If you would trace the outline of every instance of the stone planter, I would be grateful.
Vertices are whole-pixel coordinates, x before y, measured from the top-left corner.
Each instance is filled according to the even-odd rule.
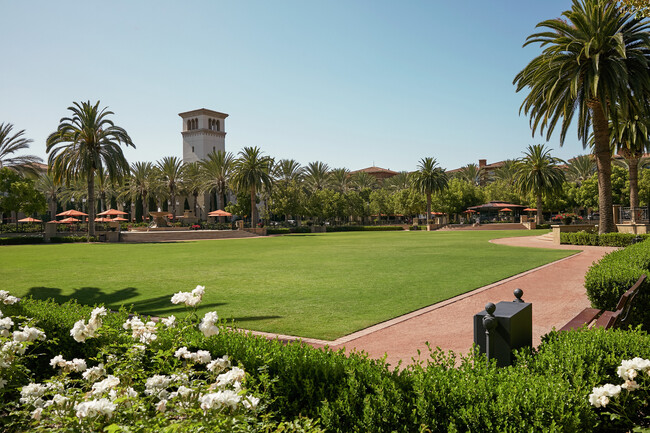
[[[592,224],[574,224],[572,225],[552,225],[553,243],[557,245],[561,245],[561,233],[577,232],[581,231],[596,232],[596,225]]]

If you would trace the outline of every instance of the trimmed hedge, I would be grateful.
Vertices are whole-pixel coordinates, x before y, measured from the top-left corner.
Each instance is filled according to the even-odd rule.
[[[339,232],[362,231],[403,231],[403,226],[395,225],[391,225],[389,226],[327,226],[326,229],[327,232]]]
[[[195,328],[182,337],[183,344],[190,350],[207,349],[215,356],[227,355],[251,374],[248,385],[252,387],[266,385],[272,400],[269,409],[283,419],[292,419],[299,415],[320,419],[322,427],[331,432],[405,432],[420,431],[441,432],[478,431],[482,432],[525,431],[564,432],[610,431],[612,424],[603,424],[596,410],[589,405],[587,397],[593,387],[611,381],[621,360],[637,356],[650,358],[650,337],[643,331],[599,330],[550,333],[536,351],[519,351],[515,366],[503,368],[487,363],[483,357],[474,355],[459,360],[452,354],[434,350],[425,361],[402,369],[391,369],[383,360],[370,360],[364,354],[315,349],[300,343],[285,344],[231,330],[206,339]],[[106,342],[91,338],[84,344],[76,343],[68,332],[78,318],[88,318],[91,308],[70,302],[59,307],[51,301],[40,301],[27,298],[13,306],[1,306],[6,315],[22,315],[36,318],[51,342],[45,355],[35,371],[50,372],[49,359],[61,353],[65,358],[88,357]],[[128,315],[123,311],[105,317],[104,326],[119,328]],[[176,344],[161,332],[157,342],[166,346]],[[630,429],[629,425],[620,424],[615,427]]]
[[[39,244],[44,242],[44,238],[41,236],[19,236],[15,237],[6,237],[0,238],[0,245],[13,245],[34,244]]]
[[[597,263],[592,265],[585,276],[585,286],[589,300],[594,308],[606,309],[614,311],[621,295],[631,287],[642,274],[650,275],[650,242],[644,241],[606,255]],[[650,282],[647,278],[635,300],[634,308],[631,313],[631,320],[634,325],[642,325],[646,329],[650,329]]]
[[[561,233],[561,244],[581,245],[604,246],[625,247],[631,245],[636,242],[637,236],[644,240],[650,239],[650,234],[637,235],[626,233],[608,233],[604,234],[592,233],[584,231],[578,231],[580,232],[566,233]]]

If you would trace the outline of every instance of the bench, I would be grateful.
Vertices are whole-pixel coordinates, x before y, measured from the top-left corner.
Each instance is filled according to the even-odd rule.
[[[647,277],[644,273],[630,289],[625,292],[620,298],[615,311],[611,311],[589,308],[583,310],[559,330],[564,331],[579,328],[584,325],[588,327],[601,327],[606,329],[623,327],[627,325],[629,321],[629,315],[633,306],[633,302],[640,290],[642,284]]]

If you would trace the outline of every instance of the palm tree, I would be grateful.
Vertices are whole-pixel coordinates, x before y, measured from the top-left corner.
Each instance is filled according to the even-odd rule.
[[[516,161],[510,159],[504,161],[500,168],[498,168],[495,172],[496,179],[501,181],[510,186],[514,185],[515,181],[516,173]]]
[[[441,191],[448,187],[448,179],[446,173],[438,164],[435,158],[427,157],[420,160],[417,171],[413,172],[411,176],[413,187],[418,191],[426,195],[427,203],[427,208],[426,223],[428,227],[430,223],[431,207],[431,197],[433,193]]]
[[[304,171],[304,181],[308,189],[312,192],[325,189],[329,183],[330,169],[328,165],[320,161],[316,161],[308,164]]]
[[[198,217],[198,197],[201,192],[203,192],[204,185],[201,169],[198,162],[193,162],[185,165],[184,167],[182,179],[181,183],[184,191],[193,197],[193,209],[194,215]]]
[[[178,185],[181,180],[183,171],[183,162],[177,157],[174,156],[170,157],[165,157],[161,160],[156,162],[157,164],[161,178],[166,187],[171,203],[171,212],[174,218],[176,217],[176,194],[178,190]]]
[[[457,177],[464,180],[472,185],[477,186],[481,185],[484,175],[484,170],[476,164],[471,163],[461,168],[459,172],[457,173]]]
[[[76,180],[85,180],[87,184],[89,223],[89,235],[94,237],[95,231],[94,223],[95,215],[95,175],[103,177],[106,173],[111,181],[116,181],[123,178],[130,170],[120,145],[135,147],[126,131],[122,128],[115,125],[107,116],[115,114],[105,108],[99,109],[99,101],[93,105],[88,101],[80,103],[74,102],[72,106],[67,108],[72,112],[72,117],[62,118],[56,131],[47,138],[46,149],[49,155],[48,161],[49,171],[53,176],[55,181],[69,183]]]
[[[63,189],[62,185],[54,180],[54,178],[51,174],[45,173],[41,173],[41,175],[36,179],[35,188],[44,195],[47,201],[50,215],[50,220],[56,220],[56,214],[58,199]]]
[[[13,124],[8,123],[0,123],[0,169],[7,167],[21,174],[31,173],[37,175],[38,169],[34,164],[43,161],[39,157],[31,155],[27,155],[10,157],[14,152],[29,148],[29,145],[33,140],[22,137],[26,131],[22,130],[12,135]]]
[[[144,220],[149,214],[149,197],[157,187],[157,172],[151,162],[135,162],[130,167],[131,174],[128,185],[127,193],[134,204],[138,197],[142,200],[142,215]]]
[[[268,156],[264,156],[258,147],[245,147],[239,154],[239,158],[235,159],[233,181],[239,191],[249,191],[251,200],[251,227],[254,228],[256,221],[256,192],[263,187],[270,187],[272,180],[271,173],[273,160]]]
[[[348,191],[350,182],[350,171],[346,168],[337,168],[332,170],[331,169],[329,183],[332,188],[336,191],[340,193],[344,194]]]
[[[405,171],[401,171],[396,175],[390,178],[385,181],[385,186],[390,190],[400,191],[408,189],[411,187],[411,183],[410,176],[409,172]]]
[[[227,201],[226,195],[229,189],[229,184],[234,166],[234,157],[231,152],[219,151],[208,154],[207,159],[199,162],[200,167],[204,184],[203,190],[217,193],[218,199],[222,204],[216,203],[217,208],[221,209],[225,209]]]
[[[564,171],[557,165],[563,163],[561,159],[551,156],[550,150],[543,145],[539,144],[537,145],[528,146],[523,158],[519,159],[517,165],[516,185],[522,193],[532,193],[536,196],[537,222],[539,223],[543,222],[542,205],[542,196],[545,194],[550,194],[561,191],[565,178]]]
[[[358,171],[350,176],[350,183],[355,190],[360,191],[364,189],[373,189],[377,187],[377,180],[375,177],[364,171]]]
[[[533,135],[538,128],[548,141],[561,118],[560,145],[563,145],[567,132],[576,112],[578,119],[577,130],[584,147],[588,146],[589,130],[593,127],[594,141],[594,152],[597,164],[599,189],[600,233],[610,232],[614,230],[612,207],[610,133],[608,121],[617,122],[617,110],[613,110],[613,106],[619,106],[621,114],[627,114],[630,95],[643,95],[650,91],[650,75],[648,71],[650,64],[650,24],[635,18],[618,7],[617,2],[602,0],[573,0],[572,9],[563,13],[565,20],[555,19],[540,22],[537,27],[546,27],[548,31],[532,34],[523,46],[539,42],[544,48],[542,54],[531,61],[514,79],[518,92],[527,86],[530,90],[520,108],[529,116]]]
[[[639,206],[638,192],[638,178],[639,166],[645,152],[650,145],[649,135],[650,129],[650,123],[647,118],[638,115],[625,119],[621,119],[618,123],[617,127],[612,126],[611,131],[611,145],[613,150],[621,155],[626,159],[629,176],[630,192],[630,205],[633,224],[636,220],[636,212],[633,210]]]
[[[304,170],[296,160],[292,159],[283,159],[278,161],[275,165],[274,170],[274,176],[276,180],[284,181],[286,183],[297,181],[301,180],[304,174]]]
[[[587,179],[591,177],[596,170],[596,167],[593,155],[580,155],[568,161],[566,176],[567,176],[568,180],[574,182],[579,185]]]

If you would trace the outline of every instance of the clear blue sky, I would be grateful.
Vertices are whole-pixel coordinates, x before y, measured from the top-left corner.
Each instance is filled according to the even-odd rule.
[[[130,162],[182,155],[181,120],[177,113],[203,107],[228,113],[226,149],[235,153],[247,146],[258,146],[273,158],[295,158],[302,164],[318,160],[352,170],[374,165],[397,170],[414,170],[420,158],[433,156],[448,170],[487,158],[488,163],[520,156],[527,145],[546,142],[539,134],[532,138],[527,117],[518,114],[524,94],[516,94],[511,80],[541,49],[521,46],[541,20],[558,17],[571,6],[569,0],[422,1],[344,0],[122,1],[0,1],[0,46],[3,60],[0,69],[0,122],[10,122],[34,140],[30,152],[46,159],[45,138],[53,132],[73,101],[97,100],[115,112],[114,121],[128,131],[137,148],[125,152]],[[561,149],[557,133],[549,143],[554,155],[566,159],[584,152],[573,131]]]

